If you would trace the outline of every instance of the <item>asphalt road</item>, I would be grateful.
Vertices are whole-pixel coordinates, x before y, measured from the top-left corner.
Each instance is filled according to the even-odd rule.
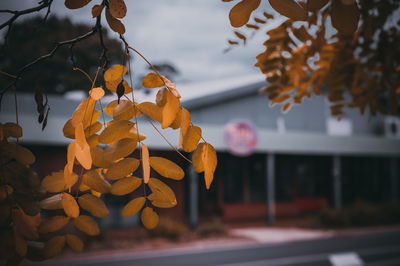
[[[331,238],[308,241],[301,241],[279,244],[257,245],[214,250],[214,249],[181,253],[172,253],[161,255],[131,256],[117,257],[98,260],[94,259],[80,262],[57,263],[58,266],[63,265],[74,266],[83,265],[87,266],[90,265],[109,266],[113,265],[124,266],[138,265],[142,266],[185,265],[183,266],[199,265],[240,266],[265,266],[269,265],[312,266],[318,265],[325,266],[348,266],[353,265],[400,266],[400,231],[394,231],[383,233],[374,233],[359,235],[333,237]]]

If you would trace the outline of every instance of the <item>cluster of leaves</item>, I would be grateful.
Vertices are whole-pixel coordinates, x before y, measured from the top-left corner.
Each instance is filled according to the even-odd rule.
[[[122,35],[125,31],[123,24],[118,19],[126,15],[126,7],[123,0],[103,0],[101,5],[95,5],[92,10],[93,17],[100,17],[105,6],[106,18],[111,28],[118,33],[125,45],[129,70],[125,65],[115,65],[100,74],[106,66],[101,63],[93,80],[88,73],[82,71],[91,82],[89,96],[81,102],[63,128],[65,138],[74,139],[67,147],[67,162],[64,169],[53,173],[40,180],[28,166],[36,160],[31,152],[15,143],[9,142],[8,137],[21,138],[23,129],[18,124],[8,123],[0,126],[0,151],[1,167],[0,186],[1,226],[7,229],[1,231],[1,257],[7,260],[9,264],[17,264],[25,257],[32,260],[41,260],[54,257],[62,251],[66,244],[74,251],[81,252],[84,248],[83,234],[94,236],[100,234],[100,228],[93,217],[103,218],[109,215],[108,208],[101,198],[102,194],[110,193],[117,196],[133,195],[142,187],[143,194],[134,198],[126,204],[121,213],[124,218],[140,213],[142,223],[148,229],[154,229],[160,220],[156,208],[170,208],[176,206],[177,202],[174,191],[160,179],[150,176],[152,169],[162,177],[174,180],[184,179],[184,171],[175,163],[165,158],[151,155],[145,143],[146,136],[139,133],[138,117],[142,116],[165,138],[153,122],[158,122],[162,129],[179,129],[179,142],[178,147],[174,147],[166,140],[180,155],[193,164],[195,171],[203,173],[207,189],[210,187],[217,164],[217,157],[214,147],[205,141],[200,127],[193,125],[189,111],[181,106],[179,93],[174,83],[158,73],[154,67],[137,51],[128,45]],[[155,102],[140,102],[135,101],[130,68],[130,49],[140,55],[155,70],[143,77],[142,84],[143,88],[159,88]],[[49,108],[39,88],[35,95],[40,124],[45,125]],[[85,6],[91,0],[66,0],[65,4],[67,8],[75,9]],[[101,99],[106,93],[105,89],[117,96],[116,100],[112,101],[103,109]],[[193,152],[191,162],[179,150],[181,148],[188,153]],[[139,158],[134,158],[133,153],[139,147]],[[125,80],[124,75],[129,76],[130,84]],[[112,117],[106,124],[106,116]],[[102,116],[103,122],[98,121]],[[99,104],[100,110],[95,108]]]
[[[270,6],[280,14],[289,18],[276,27],[267,32],[268,38],[264,43],[266,49],[256,57],[257,61],[256,65],[265,76],[270,85],[260,91],[268,94],[271,106],[278,103],[283,104],[283,111],[288,111],[293,103],[298,104],[302,103],[304,97],[309,97],[313,94],[320,95],[322,90],[326,92],[328,99],[332,104],[330,108],[332,115],[340,117],[344,115],[343,107],[349,107],[358,108],[363,115],[368,107],[371,114],[384,113],[397,114],[400,90],[400,75],[399,70],[400,54],[397,48],[400,43],[400,38],[398,28],[399,18],[390,15],[400,8],[400,3],[395,1],[370,1],[360,0],[357,4],[356,0],[309,0],[305,1],[285,0],[269,0]],[[261,0],[242,0],[231,9],[229,16],[232,27],[240,27],[245,26],[253,30],[259,30],[261,24],[265,24],[274,17],[267,12],[263,12],[264,19],[254,17],[255,23],[248,23],[252,12],[260,6]],[[245,42],[247,37],[243,34],[235,31],[236,36]],[[238,45],[239,41],[229,40],[230,45]],[[346,97],[345,93],[349,93],[350,97]]]
[[[118,94],[118,99],[111,101],[102,111],[94,108],[105,92],[102,87],[91,88],[89,97],[82,101],[73,114],[71,119],[67,121],[63,129],[64,136],[75,140],[68,145],[67,156],[67,163],[64,170],[52,174],[43,179],[42,186],[47,192],[56,193],[40,202],[40,208],[50,210],[63,209],[65,216],[55,216],[43,222],[40,227],[42,232],[53,233],[63,229],[71,219],[77,229],[90,236],[99,234],[99,228],[95,220],[89,216],[80,214],[82,209],[99,218],[107,217],[109,213],[105,203],[100,199],[101,194],[110,193],[118,196],[127,195],[143,187],[143,195],[133,199],[122,209],[121,216],[126,217],[134,215],[141,211],[141,221],[148,230],[157,227],[159,219],[156,208],[173,208],[177,203],[173,190],[161,180],[149,176],[151,168],[163,177],[180,181],[184,176],[184,171],[176,164],[166,158],[151,156],[144,141],[146,137],[140,134],[136,126],[138,116],[145,116],[152,125],[153,120],[159,122],[162,128],[180,129],[180,144],[185,152],[193,152],[193,163],[197,172],[205,172],[205,180],[208,189],[212,181],[217,162],[216,153],[213,147],[205,142],[199,143],[201,136],[201,129],[191,123],[189,112],[180,106],[180,96],[173,83],[158,74],[151,72],[142,81],[143,87],[150,88],[165,86],[159,89],[155,102],[135,102],[126,95],[134,92],[123,77],[128,69],[122,65],[114,65],[103,74],[107,89]],[[50,257],[57,255],[65,244],[66,238],[57,235],[50,239],[51,245],[45,245],[45,256]],[[111,116],[113,120],[103,124],[97,120],[104,114]],[[130,156],[139,144],[140,148],[140,159]],[[84,243],[77,237],[78,247],[72,247],[77,251],[81,251]]]
[[[27,254],[27,240],[35,240],[39,239],[38,227],[41,221],[39,199],[45,194],[40,184],[40,179],[36,173],[30,167],[35,161],[35,157],[31,151],[12,141],[12,137],[18,139],[22,137],[22,128],[18,125],[14,123],[0,124],[0,224],[0,258],[7,260],[12,264],[20,262],[22,257],[27,256],[34,259],[34,253]]]

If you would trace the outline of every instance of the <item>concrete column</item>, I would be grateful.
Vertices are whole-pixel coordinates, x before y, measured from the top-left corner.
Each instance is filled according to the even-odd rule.
[[[189,169],[189,225],[192,230],[193,230],[197,227],[198,219],[198,196],[199,198],[198,191],[198,174],[196,173],[192,164],[190,164]]]
[[[391,188],[391,195],[392,201],[396,201],[399,200],[399,176],[398,163],[398,159],[395,157],[394,157],[390,159],[390,170]]]
[[[341,209],[342,207],[342,196],[341,177],[341,159],[339,155],[335,155],[333,156],[332,173],[333,177],[333,181],[334,207],[336,209]]]
[[[266,177],[267,202],[267,215],[268,223],[272,226],[275,222],[275,156],[272,152],[267,155],[266,164],[267,165],[266,170],[267,170]]]

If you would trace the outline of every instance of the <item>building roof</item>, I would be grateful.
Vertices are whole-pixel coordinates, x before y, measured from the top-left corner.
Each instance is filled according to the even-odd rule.
[[[327,134],[310,132],[299,132],[279,133],[273,129],[258,128],[259,142],[256,148],[256,152],[294,153],[301,154],[332,154],[400,156],[400,140],[373,136],[328,136]],[[52,145],[65,145],[71,141],[62,135],[63,125],[71,116],[79,101],[77,100],[65,99],[59,96],[50,96],[49,101],[51,108],[48,124],[44,132],[41,131],[41,127],[37,122],[37,114],[32,94],[22,94],[18,95],[19,119],[26,135],[20,140],[24,143]],[[263,75],[253,75],[249,76],[232,78],[227,80],[204,82],[193,84],[178,84],[177,87],[182,96],[182,105],[195,112],[196,108],[219,103],[227,100],[240,98],[246,95],[255,94],[265,83]],[[198,125],[203,129],[203,136],[214,145],[218,151],[225,151],[226,149],[223,139],[223,125],[212,125],[203,123]],[[154,149],[172,149],[160,135],[149,125],[143,121],[138,129],[147,136],[146,144]],[[15,121],[15,112],[13,96],[9,94],[3,98],[0,122]],[[150,94],[145,94],[142,90],[134,95],[138,101],[154,101],[156,89]],[[173,145],[177,144],[179,132],[169,129],[163,132]],[[108,101],[116,99],[107,97]]]

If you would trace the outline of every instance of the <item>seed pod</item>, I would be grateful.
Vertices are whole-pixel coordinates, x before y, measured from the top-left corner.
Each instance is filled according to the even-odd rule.
[[[118,105],[120,101],[120,98],[124,95],[125,89],[123,85],[123,80],[124,82],[123,78],[120,83],[118,85],[116,91],[118,98]]]

